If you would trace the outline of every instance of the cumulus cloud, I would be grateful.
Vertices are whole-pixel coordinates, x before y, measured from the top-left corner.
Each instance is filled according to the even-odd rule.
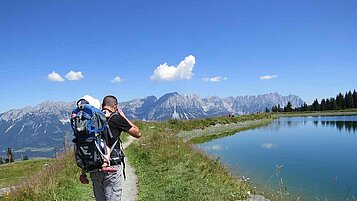
[[[170,66],[166,63],[160,65],[155,69],[154,74],[149,78],[152,80],[162,80],[166,81],[183,80],[188,80],[192,78],[193,74],[193,70],[195,63],[195,57],[192,55],[188,55],[184,60],[179,63],[177,67],[174,66]]]
[[[113,80],[110,81],[113,83],[118,83],[123,81],[123,80],[120,76],[116,76]]]
[[[72,81],[75,80],[79,80],[84,78],[84,77],[81,71],[76,72],[72,71],[71,71],[65,75],[65,79],[66,77],[67,79]]]
[[[267,149],[277,149],[280,147],[278,145],[270,143],[265,143],[261,145],[262,148]]]
[[[260,76],[260,79],[263,80],[269,80],[275,78],[279,77],[277,76],[279,75],[263,75],[265,76]]]
[[[206,78],[202,78],[203,81],[208,82],[219,82],[224,81],[228,79],[227,77],[215,76],[216,77]]]
[[[49,81],[58,82],[62,82],[65,80],[60,76],[62,75],[60,75],[54,71],[48,75],[47,78]]]

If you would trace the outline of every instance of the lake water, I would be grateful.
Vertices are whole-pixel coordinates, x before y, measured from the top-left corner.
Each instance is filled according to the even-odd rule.
[[[357,199],[357,116],[331,116],[329,117],[303,117],[281,118],[274,121],[267,126],[252,130],[241,132],[234,135],[217,139],[196,145],[201,149],[210,154],[217,155],[233,174],[250,178],[255,186],[264,191],[277,192],[280,187],[284,187],[288,190],[280,192],[284,192],[284,200],[294,200],[299,196],[301,196],[300,200],[325,200],[326,197],[330,200],[342,200],[345,196],[349,198],[353,196]],[[279,183],[281,177],[283,184]]]

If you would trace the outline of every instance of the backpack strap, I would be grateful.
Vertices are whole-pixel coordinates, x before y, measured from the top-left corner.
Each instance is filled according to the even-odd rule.
[[[125,157],[124,153],[124,149],[122,145],[122,141],[121,140],[119,135],[118,138],[115,142],[111,147],[110,150],[110,155],[111,153],[115,148],[116,145],[119,141],[119,149],[121,153],[120,153],[122,156],[122,160],[120,155],[119,157],[120,161],[121,162],[123,166],[123,170],[124,182],[126,179],[125,168],[125,164],[124,157]],[[113,138],[113,135],[109,126],[109,122],[114,115],[119,115],[119,114],[116,110],[116,112],[111,113],[110,117],[108,118],[106,126],[107,126],[108,133],[110,138]]]
[[[114,115],[120,115],[116,112],[113,113],[112,112],[107,121],[106,127],[107,126],[108,133],[111,138],[113,138],[113,135],[109,126],[109,122]]]

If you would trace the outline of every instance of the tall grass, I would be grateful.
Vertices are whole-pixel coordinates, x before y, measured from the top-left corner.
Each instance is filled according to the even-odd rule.
[[[135,122],[142,130],[143,136],[139,141],[129,146],[126,152],[131,163],[135,167],[139,182],[139,193],[138,200],[240,200],[245,198],[254,191],[251,184],[243,181],[231,175],[221,163],[218,159],[212,158],[202,153],[189,143],[185,143],[177,135],[178,131],[195,129],[217,124],[227,124],[246,120],[261,119],[262,115],[250,115],[231,118],[225,117],[217,118],[199,119],[188,121],[182,121],[172,120],[165,122]],[[75,200],[93,200],[92,195],[92,189],[91,185],[84,185],[79,182],[80,169],[75,165],[73,152],[60,157],[52,162],[41,171],[32,177],[19,188],[0,200]]]
[[[41,170],[45,164],[46,164],[53,160],[54,159],[30,159],[32,160],[16,161],[12,163],[4,164],[0,165],[0,188],[8,187],[16,185],[27,179],[34,174]]]
[[[141,140],[129,146],[126,152],[130,163],[136,168],[139,184],[139,191],[138,200],[241,200],[246,198],[249,194],[254,192],[253,186],[249,183],[241,180],[231,175],[218,159],[213,158],[202,153],[191,144],[183,142],[176,134],[180,131],[202,128],[219,123],[221,124],[232,123],[239,121],[250,120],[263,117],[256,115],[244,116],[231,118],[225,117],[219,118],[199,119],[188,121],[182,121],[172,120],[161,123],[140,123],[143,135]]]
[[[209,126],[215,125],[218,124],[227,124],[241,122],[253,120],[265,119],[266,118],[271,118],[271,114],[269,113],[265,113],[261,114],[258,114],[244,115],[232,117],[225,117],[227,116],[212,118],[199,119],[187,120],[178,120],[174,119],[164,122],[160,123],[164,126],[174,132],[185,131],[189,131],[195,129],[203,129]]]
[[[271,116],[278,117],[291,117],[314,116],[353,116],[357,115],[357,108],[352,108],[354,109],[335,110],[319,111],[313,111],[295,112],[287,112],[269,113],[273,115]]]
[[[74,161],[74,157],[73,153],[69,153],[58,158],[45,167],[41,171],[34,175],[25,182],[21,184],[21,187],[14,191],[4,197],[0,198],[0,200],[9,200],[24,201],[31,200],[35,201],[52,200],[92,200],[92,190],[91,185],[84,185],[79,182],[80,169],[76,165]]]

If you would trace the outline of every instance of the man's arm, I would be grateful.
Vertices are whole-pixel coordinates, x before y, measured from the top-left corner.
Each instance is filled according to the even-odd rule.
[[[132,136],[136,138],[140,138],[141,137],[141,133],[139,128],[128,119],[125,115],[122,110],[118,109],[118,113],[131,125],[131,128],[126,132],[128,133]]]

